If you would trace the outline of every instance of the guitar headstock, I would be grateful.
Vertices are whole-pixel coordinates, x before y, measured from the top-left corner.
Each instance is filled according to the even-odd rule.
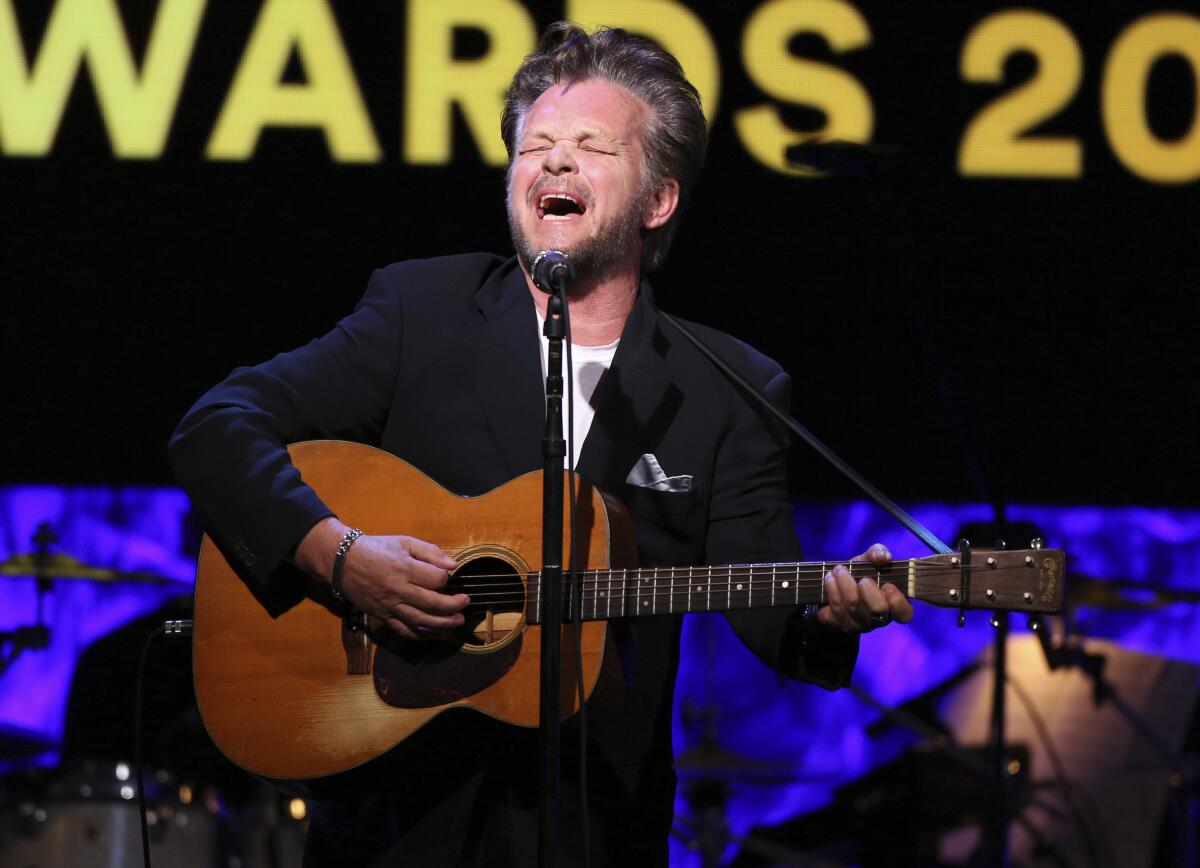
[[[1062,610],[1065,584],[1065,552],[1055,549],[1032,548],[1020,550],[972,550],[968,555],[954,553],[896,562],[894,569],[908,571],[909,596],[934,605],[960,609],[985,609],[1024,612],[1032,614],[1054,614]]]

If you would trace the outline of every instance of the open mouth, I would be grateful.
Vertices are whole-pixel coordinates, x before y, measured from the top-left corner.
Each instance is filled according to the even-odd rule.
[[[537,215],[540,220],[553,221],[569,220],[585,213],[586,207],[582,200],[570,193],[557,191],[540,193],[537,202]]]

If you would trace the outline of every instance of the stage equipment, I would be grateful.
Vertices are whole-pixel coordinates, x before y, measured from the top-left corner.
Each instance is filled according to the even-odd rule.
[[[52,771],[33,769],[4,779],[3,809],[0,813],[0,868],[125,868],[140,862],[138,811],[133,770],[128,764],[117,762],[83,762]],[[214,790],[197,790],[161,770],[154,775],[147,789],[150,847],[158,863],[176,868],[210,868],[218,863],[218,829],[222,806]]]
[[[1020,703],[1006,715],[1011,736],[1033,746],[1032,781],[1049,805],[1024,809],[1028,823],[1041,837],[1051,840],[1070,863],[1137,868],[1149,865],[1160,820],[1169,793],[1185,793],[1187,765],[1192,765],[1190,786],[1194,797],[1194,759],[1189,763],[1177,753],[1196,706],[1198,667],[1132,652],[1108,642],[1088,640],[1077,645],[1080,653],[1102,662],[1104,691],[1098,692],[1095,676],[1077,668],[1048,668],[1040,637],[1025,635],[1009,642],[1008,688]],[[995,688],[989,671],[983,670],[963,687],[946,711],[946,718],[965,743],[980,739],[984,727],[982,698]],[[1038,845],[1026,826],[1014,829],[1013,858],[1029,859]],[[1176,863],[1190,867],[1194,861]]]
[[[537,602],[541,625],[539,720],[540,787],[539,822],[539,866],[553,868],[559,864],[560,830],[560,769],[561,741],[560,714],[563,602],[563,467],[566,448],[563,433],[563,345],[570,340],[567,290],[574,277],[574,268],[567,254],[556,250],[545,250],[538,254],[530,269],[536,286],[549,295],[543,333],[548,342],[545,389],[546,410],[542,450],[544,465],[542,493],[542,580]],[[574,500],[572,487],[570,529],[574,530]],[[572,541],[568,549],[574,561],[576,548]],[[582,712],[584,686],[580,684],[580,707]]]
[[[1013,824],[1008,855],[1013,865],[1055,865],[1094,868],[1150,868],[1165,806],[1181,817],[1195,807],[1195,759],[1178,753],[1197,706],[1198,667],[1124,650],[1111,643],[1089,640],[1078,645],[1082,653],[1104,661],[1111,692],[1120,695],[1144,723],[1134,726],[1126,709],[1097,699],[1092,677],[1076,669],[1048,669],[1037,635],[1011,637],[1007,646],[1005,727],[1009,740],[1004,749],[1005,790]],[[987,829],[991,822],[995,672],[992,647],[975,662],[922,695],[890,710],[858,690],[860,697],[882,710],[887,724],[899,724],[925,737],[925,742],[839,790],[832,805],[771,828],[755,828],[749,837],[800,850],[804,859],[828,859],[884,868],[915,866],[975,866],[988,859]],[[1196,830],[1173,828],[1169,861],[1154,863],[1193,868],[1195,851],[1187,848]],[[773,864],[745,846],[733,864],[741,868]]]
[[[746,838],[776,849],[795,848],[794,864],[852,864],[872,868],[911,868],[943,865],[939,851],[941,839],[958,828],[984,822],[990,798],[986,772],[990,748],[965,749],[930,745],[907,753],[836,789],[832,804],[771,828],[755,828]],[[743,845],[731,865],[735,868],[758,868],[776,864],[769,849]],[[1009,760],[1013,768],[1026,769],[1029,750],[1023,745],[1010,747]],[[1014,789],[1023,792],[1028,784],[1023,771],[1014,776]]]
[[[803,780],[828,782],[827,776],[807,775],[793,763],[745,757],[721,746],[718,731],[719,708],[717,702],[718,691],[712,676],[715,663],[716,643],[712,620],[706,623],[706,703],[702,705],[687,704],[683,710],[684,728],[700,728],[699,742],[676,757],[674,765],[688,813],[676,813],[671,834],[689,850],[699,854],[703,868],[715,868],[723,864],[726,849],[735,842],[746,852],[754,852],[780,864],[798,864],[798,852],[755,835],[738,836],[732,833],[726,818],[729,802],[736,792],[750,786],[784,785]]]
[[[48,581],[65,580],[105,583],[128,583],[162,585],[187,585],[182,582],[151,573],[124,571],[89,565],[65,553],[49,553],[43,554],[31,554],[15,555],[0,563],[0,577],[25,577]]]
[[[131,583],[161,585],[182,584],[173,580],[149,573],[120,571],[86,564],[67,554],[52,552],[50,547],[60,540],[49,522],[43,521],[37,526],[32,540],[35,547],[34,553],[13,556],[0,563],[0,577],[19,578],[33,578],[36,582],[36,610],[35,623],[0,632],[0,677],[4,674],[23,651],[46,649],[51,642],[51,631],[44,618],[44,597],[52,590],[54,581],[66,580],[105,583]]]
[[[1080,606],[1118,611],[1147,611],[1160,609],[1175,603],[1200,604],[1200,590],[1189,590],[1122,579],[1100,579],[1073,572],[1071,586],[1067,596],[1068,610]]]

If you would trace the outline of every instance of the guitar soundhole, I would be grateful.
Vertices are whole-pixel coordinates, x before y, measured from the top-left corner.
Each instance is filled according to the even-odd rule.
[[[456,632],[456,638],[463,642],[462,650],[486,652],[494,650],[508,643],[524,629],[525,583],[523,573],[514,562],[496,554],[481,554],[466,560],[451,576],[447,589],[448,593],[466,593],[472,599],[464,613],[467,623]]]

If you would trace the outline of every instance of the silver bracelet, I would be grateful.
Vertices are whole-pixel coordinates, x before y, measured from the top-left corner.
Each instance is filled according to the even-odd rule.
[[[363,534],[359,528],[353,528],[342,537],[336,550],[331,577],[331,591],[337,600],[344,603],[348,602],[342,590],[342,581],[345,558],[354,542]]]

